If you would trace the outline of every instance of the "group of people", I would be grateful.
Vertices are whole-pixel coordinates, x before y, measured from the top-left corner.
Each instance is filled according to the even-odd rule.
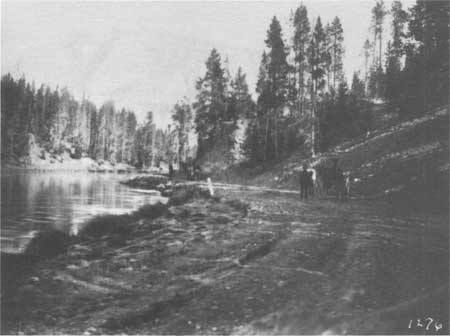
[[[203,173],[201,167],[198,163],[193,162],[195,163],[180,162],[180,171],[184,177],[188,180],[195,180],[193,181],[199,180],[203,178]],[[175,173],[174,168],[172,162],[169,163],[168,172],[169,178],[171,181],[174,177]]]
[[[337,199],[342,199],[346,198],[349,192],[350,184],[350,177],[344,173],[338,163],[338,159],[334,159],[333,167],[325,167],[313,169],[308,167],[308,165],[304,164],[300,173],[300,199],[308,199],[308,197],[313,196],[315,192],[321,196],[326,196],[329,194],[330,190],[334,188],[335,194]]]
[[[205,177],[203,175],[202,169],[199,163],[195,162],[191,162],[189,163],[185,162],[181,162],[180,167],[182,172],[187,180],[196,181],[200,180]]]

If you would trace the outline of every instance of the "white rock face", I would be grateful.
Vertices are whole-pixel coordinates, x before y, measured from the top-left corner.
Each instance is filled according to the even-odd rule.
[[[235,138],[235,143],[234,147],[232,151],[234,162],[238,163],[244,160],[244,156],[242,152],[242,148],[245,138],[246,128],[247,130],[248,125],[248,121],[245,119],[241,120],[239,120],[237,126],[238,124],[237,130],[236,128],[234,136]]]
[[[55,169],[86,170],[91,167],[98,165],[93,159],[86,157],[79,159],[72,159],[68,151],[66,151],[59,155],[53,155],[49,153],[38,144],[33,134],[29,133],[27,136],[28,138],[26,155],[23,156],[18,160],[27,167],[38,169],[52,170]]]

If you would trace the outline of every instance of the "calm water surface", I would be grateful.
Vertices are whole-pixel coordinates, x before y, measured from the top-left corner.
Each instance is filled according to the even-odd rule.
[[[43,173],[12,171],[2,172],[1,177],[1,250],[5,252],[21,252],[28,242],[39,230],[56,229],[72,233],[76,233],[88,219],[100,214],[122,214],[130,212],[144,204],[153,203],[163,200],[157,192],[132,189],[119,183],[120,181],[131,177],[127,175],[84,173],[80,172],[47,172]]]

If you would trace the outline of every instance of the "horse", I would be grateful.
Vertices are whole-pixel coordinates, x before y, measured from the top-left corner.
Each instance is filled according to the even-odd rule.
[[[349,187],[349,176],[346,177],[340,168],[336,166],[331,167],[324,167],[316,168],[318,175],[316,179],[316,184],[319,190],[319,195],[326,196],[330,195],[330,190],[334,187],[337,199],[344,199],[347,195],[347,191]]]

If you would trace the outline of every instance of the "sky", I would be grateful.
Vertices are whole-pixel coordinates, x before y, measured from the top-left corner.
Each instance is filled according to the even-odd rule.
[[[155,121],[160,127],[170,123],[170,112],[176,101],[186,97],[192,102],[195,97],[195,81],[204,74],[206,60],[212,48],[217,49],[233,75],[240,65],[246,74],[250,90],[253,94],[267,30],[274,14],[281,21],[285,42],[289,41],[292,31],[289,21],[290,13],[298,7],[300,1],[202,2],[168,2],[94,1],[22,2],[7,0],[1,3],[1,74],[9,73],[17,77],[24,75],[28,81],[35,81],[36,86],[44,83],[56,88],[66,87],[78,98],[84,96],[94,102],[98,107],[107,100],[113,100],[117,108],[125,107],[133,110],[141,123],[148,111],[153,111]],[[375,1],[342,0],[314,1],[302,0],[307,8],[310,22],[320,15],[323,23],[330,22],[337,15],[343,24],[345,53],[344,70],[349,81],[353,72],[362,69],[362,46],[369,33],[370,13]],[[390,3],[386,1],[386,7],[390,8]],[[409,7],[411,1],[404,3]]]

